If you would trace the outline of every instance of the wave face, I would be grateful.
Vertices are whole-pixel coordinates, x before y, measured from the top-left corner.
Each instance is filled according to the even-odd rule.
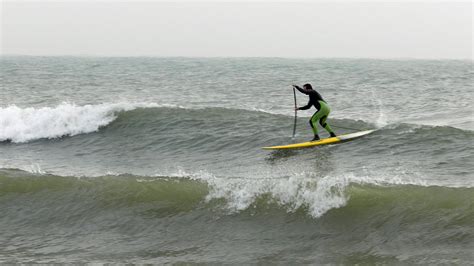
[[[238,243],[247,242],[255,249],[262,247],[261,236],[263,226],[267,240],[273,243],[269,253],[273,249],[284,248],[293,237],[299,239],[295,245],[299,251],[278,259],[282,261],[317,262],[337,261],[345,264],[373,260],[386,263],[400,261],[408,263],[425,262],[428,254],[431,263],[441,259],[467,263],[472,256],[474,229],[474,188],[450,188],[437,186],[399,185],[383,186],[357,182],[346,179],[343,183],[328,178],[324,180],[289,178],[285,180],[265,180],[267,189],[253,195],[251,202],[244,209],[237,197],[243,193],[252,193],[255,183],[239,188],[236,180],[231,180],[232,190],[217,181],[199,174],[186,176],[138,176],[126,175],[83,178],[33,174],[15,169],[5,169],[0,172],[0,205],[4,213],[0,219],[6,241],[23,241],[22,245],[8,247],[3,254],[3,261],[16,261],[12,255],[19,248],[37,250],[33,258],[40,261],[51,261],[57,252],[63,254],[58,261],[81,261],[78,250],[68,251],[70,245],[87,245],[88,261],[120,261],[120,254],[142,250],[138,254],[148,254],[150,246],[165,246],[171,242],[180,251],[186,250],[186,246],[198,246],[189,259],[202,258],[203,254],[223,255],[217,244],[212,244],[214,236],[224,239],[232,239],[237,246],[228,259],[243,262],[248,262],[258,258],[262,253],[250,252]],[[168,245],[168,250],[159,256],[161,261],[175,261],[176,250]],[[51,232],[46,236],[38,239],[22,236],[20,232],[34,232],[38,230]],[[306,253],[312,252],[315,245],[322,254],[332,253],[332,259],[322,256],[308,260]],[[156,262],[153,255],[142,257],[139,261]],[[406,250],[405,258],[398,258],[399,249]],[[307,219],[308,214],[314,215],[319,219]],[[112,243],[105,244],[106,239],[115,239]],[[16,213],[30,213],[21,217]],[[333,251],[332,246],[340,247]]]
[[[144,58],[2,57],[0,105],[0,263],[112,263],[163,264],[186,263],[225,264],[467,264],[473,262],[474,238],[474,165],[472,105],[472,62],[456,61],[309,59],[224,59]],[[353,141],[310,149],[268,152],[260,147],[305,141],[313,137],[308,121],[312,110],[298,112],[294,137],[293,91],[288,84],[312,82],[333,110],[328,121],[338,135],[376,128],[374,133]],[[307,102],[304,95],[296,94],[298,106]],[[326,137],[327,133],[322,129],[319,136]]]
[[[436,213],[445,208],[467,208],[461,216],[467,219],[474,215],[473,203],[474,188],[452,188],[437,186],[428,186],[404,184],[371,184],[354,177],[348,177],[341,181],[336,178],[315,179],[290,177],[284,180],[270,179],[249,181],[248,188],[259,182],[266,183],[267,190],[255,194],[247,207],[234,201],[242,191],[235,191],[238,182],[246,182],[238,180],[224,184],[217,178],[205,173],[188,174],[183,172],[168,176],[151,176],[113,175],[93,177],[80,177],[32,174],[19,169],[2,169],[0,173],[1,186],[0,196],[11,196],[11,199],[25,199],[24,195],[33,195],[58,200],[57,205],[70,194],[77,194],[82,200],[74,203],[79,205],[88,198],[93,197],[92,201],[111,201],[105,206],[96,206],[100,208],[132,208],[137,205],[150,202],[164,202],[170,206],[170,216],[178,215],[183,211],[195,211],[197,204],[210,210],[222,209],[222,214],[237,213],[244,216],[247,212],[264,215],[267,208],[274,208],[301,215],[308,213],[321,218],[322,211],[315,209],[331,201],[335,206],[324,208],[333,210],[329,213],[353,212],[353,208],[364,208],[366,204],[381,212],[390,211],[382,208],[390,201],[409,216],[417,211],[432,211]],[[405,206],[409,202],[414,206]],[[235,196],[227,196],[234,192]],[[234,212],[239,209],[244,212]],[[173,205],[177,210],[171,209]],[[379,199],[374,201],[368,199]]]
[[[331,173],[335,171],[373,176],[399,176],[422,180],[434,185],[471,186],[472,160],[472,149],[465,145],[474,138],[473,131],[443,126],[428,126],[412,124],[395,124],[380,128],[373,134],[359,141],[311,150],[266,153],[259,148],[264,146],[302,141],[308,138],[309,127],[305,118],[298,119],[296,139],[291,138],[292,117],[263,112],[228,108],[207,108],[187,109],[180,107],[161,107],[156,104],[105,104],[79,107],[67,105],[33,111],[26,109],[17,112],[31,114],[3,128],[6,133],[20,130],[20,134],[12,134],[7,138],[14,142],[29,139],[36,141],[22,145],[4,143],[2,147],[6,156],[0,162],[5,167],[24,169],[39,162],[42,169],[63,175],[103,175],[109,172],[148,175],[182,169],[193,172],[197,169],[204,170],[224,176],[244,176],[269,177],[264,173],[285,165],[287,171],[314,171],[309,161],[317,158],[319,173]],[[343,119],[331,119],[330,122],[338,134],[351,132],[348,128],[362,129],[375,128],[373,124],[362,121]],[[19,126],[44,113],[58,116],[57,120],[66,122],[52,125],[49,120],[38,120],[22,131]],[[25,148],[29,150],[27,158],[12,162],[11,157],[24,158]],[[49,154],[48,161],[42,161],[43,154]],[[65,108],[67,113],[58,115]],[[457,176],[451,180],[445,176]],[[392,158],[381,161],[381,157]],[[241,165],[256,171],[249,171]],[[298,169],[301,164],[307,165]],[[56,137],[56,141],[49,140]]]

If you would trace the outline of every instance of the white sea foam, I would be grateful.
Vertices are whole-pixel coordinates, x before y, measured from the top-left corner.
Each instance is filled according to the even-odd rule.
[[[345,194],[345,190],[349,183],[349,179],[342,177],[334,177],[316,178],[313,174],[305,172],[282,178],[219,178],[205,171],[201,171],[190,174],[183,170],[178,170],[175,174],[167,175],[174,177],[184,177],[206,182],[209,186],[210,190],[206,197],[206,201],[210,201],[214,199],[225,199],[227,203],[226,208],[231,212],[238,212],[249,208],[256,200],[259,197],[266,194],[270,194],[275,201],[292,212],[301,207],[308,207],[309,214],[314,217],[320,217],[330,209],[342,207],[346,204],[348,199]]]
[[[379,186],[406,185],[430,186],[419,177],[417,178],[407,179],[402,170],[399,176],[370,174],[366,175],[355,175],[351,173],[342,174],[319,177],[314,173],[306,172],[295,173],[290,176],[275,178],[248,177],[244,178],[221,178],[205,171],[200,171],[193,173],[189,173],[181,169],[174,173],[165,175],[178,178],[188,178],[205,182],[209,185],[210,191],[206,197],[206,201],[210,201],[214,199],[226,199],[226,208],[231,212],[238,212],[249,208],[255,203],[257,199],[263,195],[268,194],[279,204],[291,212],[303,207],[308,208],[308,214],[316,218],[320,217],[325,214],[329,210],[345,206],[349,200],[347,190],[350,184],[369,184]]]
[[[0,108],[0,141],[4,141],[9,140],[13,142],[20,143],[42,138],[55,138],[67,135],[72,136],[79,134],[97,131],[102,126],[104,126],[116,119],[118,112],[132,110],[137,108],[154,107],[159,107],[154,103],[106,103],[94,105],[86,105],[80,106],[69,103],[62,103],[55,107],[47,107],[35,108],[33,107],[23,108],[13,105],[4,108]]]
[[[46,172],[42,170],[42,169],[38,163],[32,163],[34,164],[24,166],[22,170],[24,170],[31,173],[44,175]]]
[[[39,163],[35,163],[18,165],[13,165],[8,163],[0,162],[0,169],[16,169],[28,172],[30,173],[42,175],[47,174],[47,172],[42,169]]]

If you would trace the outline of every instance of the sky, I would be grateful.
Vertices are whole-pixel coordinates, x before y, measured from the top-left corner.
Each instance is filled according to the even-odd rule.
[[[472,2],[444,2],[434,1],[412,2],[404,1],[398,2],[376,1],[363,2],[347,1],[253,2],[249,1],[231,2],[216,2],[181,1],[175,2],[149,1],[45,1],[1,0],[1,43],[0,50],[2,55],[76,55],[99,56],[178,56],[201,57],[284,57],[307,58],[326,57],[349,58],[389,58],[472,59],[473,43],[473,6]]]

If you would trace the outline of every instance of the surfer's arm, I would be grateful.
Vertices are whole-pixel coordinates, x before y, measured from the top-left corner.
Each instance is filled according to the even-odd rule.
[[[309,93],[308,91],[304,89],[299,87],[300,86],[294,85],[292,86],[302,93],[308,95]],[[307,109],[310,107],[306,108]]]
[[[311,101],[309,101],[307,105],[297,108],[297,110],[306,110],[310,108],[312,104],[311,105]]]

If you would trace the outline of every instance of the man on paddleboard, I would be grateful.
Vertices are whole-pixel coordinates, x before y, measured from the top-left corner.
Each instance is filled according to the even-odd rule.
[[[311,84],[305,84],[302,89],[298,85],[293,85],[298,91],[309,96],[309,100],[308,104],[302,107],[296,108],[294,110],[307,110],[313,105],[317,110],[313,115],[309,121],[313,131],[314,137],[311,141],[316,141],[320,139],[318,134],[317,121],[329,133],[331,137],[336,137],[336,135],[326,121],[328,116],[330,112],[330,108],[326,102],[323,99],[319,93],[312,88]]]

